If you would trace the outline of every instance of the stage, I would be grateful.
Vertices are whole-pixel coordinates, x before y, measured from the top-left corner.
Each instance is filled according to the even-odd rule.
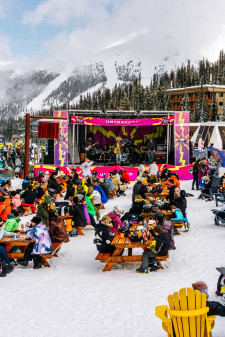
[[[130,180],[134,182],[137,177],[138,171],[138,166],[106,166],[94,165],[90,168],[92,172],[94,170],[98,172],[98,178],[104,178],[105,175],[107,175],[115,170],[119,171],[120,170],[126,170],[130,177]],[[34,172],[35,176],[37,176],[39,171],[41,170],[45,172],[47,171],[50,172],[54,172],[57,167],[65,174],[72,175],[72,168],[76,168],[79,175],[81,178],[81,171],[80,166],[66,166],[66,167],[51,165],[45,165],[39,164],[41,165],[35,165],[34,168]],[[171,170],[171,171],[175,171],[178,175],[180,180],[192,180],[193,178],[192,172],[193,164],[188,165],[184,166],[178,166],[168,165],[166,164],[167,168]],[[162,165],[158,165],[159,169],[159,172],[164,164],[160,164]],[[148,170],[149,166],[150,165],[145,165],[146,171]]]

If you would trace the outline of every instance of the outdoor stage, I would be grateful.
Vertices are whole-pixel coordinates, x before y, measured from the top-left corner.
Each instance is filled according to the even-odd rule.
[[[105,174],[109,174],[111,172],[116,169],[118,172],[120,169],[125,170],[126,170],[130,177],[130,180],[134,182],[137,177],[138,171],[138,166],[130,167],[132,166],[100,166],[94,165],[90,168],[92,172],[94,170],[98,172],[98,178],[104,178]],[[61,171],[65,174],[71,175],[72,173],[72,169],[75,167],[77,168],[77,173],[78,173],[80,177],[82,177],[81,172],[80,166],[70,166],[65,167],[50,165],[35,165],[34,168],[34,172],[35,176],[37,176],[39,170],[51,172],[55,171],[56,167],[59,167]],[[171,169],[171,171],[175,171],[178,175],[180,180],[191,180],[193,179],[192,170],[193,164],[189,164],[191,165],[182,166],[178,166],[166,165],[168,169]],[[158,165],[160,171],[164,165],[163,163],[162,165]],[[148,170],[149,165],[145,165],[146,170]]]

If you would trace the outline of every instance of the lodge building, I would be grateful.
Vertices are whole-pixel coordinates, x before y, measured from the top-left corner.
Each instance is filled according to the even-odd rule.
[[[202,86],[195,86],[183,88],[179,88],[171,89],[166,90],[166,94],[169,96],[172,106],[172,110],[175,111],[179,110],[183,110],[183,99],[186,94],[189,101],[189,109],[194,114],[196,102],[199,100],[200,93],[203,89],[203,97],[209,106],[209,115],[210,113],[210,109],[212,102],[214,96],[214,101],[217,106],[217,114],[219,115],[222,113],[223,107],[225,104],[225,86],[217,85],[213,85],[207,84]]]

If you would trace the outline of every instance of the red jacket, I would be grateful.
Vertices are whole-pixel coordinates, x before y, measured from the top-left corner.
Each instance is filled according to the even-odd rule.
[[[128,173],[126,172],[128,171],[123,171],[122,177],[127,183],[130,182],[130,178]]]

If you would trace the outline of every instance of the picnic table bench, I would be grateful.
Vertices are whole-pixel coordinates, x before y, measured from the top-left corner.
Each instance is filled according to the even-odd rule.
[[[133,249],[136,248],[144,248],[142,249],[148,248],[152,241],[152,237],[147,241],[142,243],[140,242],[134,242],[130,241],[130,239],[126,237],[122,238],[118,232],[117,232],[111,244],[115,246],[116,248],[112,255],[109,253],[98,253],[97,257],[94,259],[99,260],[101,261],[99,262],[105,263],[106,261],[106,265],[103,270],[104,271],[110,271],[116,262],[118,263],[125,262],[141,262],[142,260],[142,254],[140,255],[133,255]],[[170,256],[168,255],[165,256],[157,257],[156,258],[161,266],[161,261],[167,260],[166,259]],[[128,256],[125,256],[121,255],[123,251],[126,247],[128,250]]]
[[[4,244],[9,259],[22,259],[24,258],[24,254],[26,249],[30,243],[35,243],[36,241],[35,239],[29,240],[31,239],[26,239],[25,236],[21,236],[14,240],[13,237],[3,237],[0,241],[1,244]],[[46,267],[50,267],[50,266],[47,260],[48,259],[52,258],[53,256],[57,257],[57,253],[63,244],[59,242],[60,243],[52,243],[53,251],[51,254],[44,254],[40,255],[41,261],[45,268]],[[10,254],[12,247],[16,247],[21,250],[20,251],[19,253],[14,252]]]

